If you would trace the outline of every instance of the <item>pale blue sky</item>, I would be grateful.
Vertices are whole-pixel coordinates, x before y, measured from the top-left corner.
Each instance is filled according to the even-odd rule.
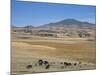
[[[21,1],[23,2],[17,1],[17,2],[14,0],[12,0],[12,25],[20,26],[24,26],[29,25],[38,26],[52,22],[56,22],[64,19],[76,19],[81,21],[85,21],[93,23],[95,23],[96,7],[94,6],[79,5],[65,4],[59,4],[49,3],[29,2],[25,2]]]

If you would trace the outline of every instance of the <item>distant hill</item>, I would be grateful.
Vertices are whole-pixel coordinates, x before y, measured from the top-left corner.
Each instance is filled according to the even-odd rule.
[[[30,29],[35,27],[31,25],[28,25],[30,26],[26,26],[22,28],[29,28]]]
[[[44,27],[42,28],[49,27],[95,27],[95,24],[94,24],[87,22],[83,22],[73,19],[66,19],[59,21],[60,22],[46,24],[39,27]]]
[[[31,29],[32,28],[36,28],[34,26],[30,25],[25,26],[21,27],[18,27],[14,25],[11,25],[11,28],[27,28]]]
[[[57,21],[59,22],[45,24],[38,27],[35,27],[31,25],[29,25],[22,27],[17,27],[13,25],[10,26],[13,28],[22,28],[26,29],[27,27],[27,29],[38,28],[43,28],[56,27],[54,28],[58,27],[63,28],[61,27],[66,28],[94,28],[96,25],[92,23],[87,22],[83,22],[75,19],[63,19],[65,20]]]
[[[11,28],[18,28],[14,25],[11,25]]]

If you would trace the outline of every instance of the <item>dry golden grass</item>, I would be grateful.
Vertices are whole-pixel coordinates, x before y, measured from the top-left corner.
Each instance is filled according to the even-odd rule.
[[[53,59],[51,58],[56,59],[61,59],[65,60],[68,59],[75,60],[87,63],[90,63],[95,65],[96,63],[96,56],[95,41],[88,41],[85,39],[86,40],[82,39],[63,39],[65,38],[59,39],[46,39],[46,40],[42,38],[40,39],[39,37],[39,40],[35,38],[35,40],[33,39],[16,39],[18,40],[14,39],[12,42],[12,70],[13,72],[22,71],[26,71],[28,70],[24,67],[28,64],[32,62],[34,58],[40,58]]]

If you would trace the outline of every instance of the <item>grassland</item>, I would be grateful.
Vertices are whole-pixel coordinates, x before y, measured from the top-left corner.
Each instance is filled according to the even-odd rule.
[[[12,39],[12,74],[17,74],[34,73],[40,72],[57,71],[61,71],[78,70],[91,69],[95,69],[96,67],[96,45],[95,40],[90,40],[86,38],[54,38],[46,37],[48,38],[40,37],[34,37],[25,39],[17,38],[12,35],[13,36]],[[40,59],[45,60],[49,62],[49,63],[53,63],[54,64],[50,64],[50,68],[49,69],[45,69],[44,66],[36,66],[37,62]],[[81,62],[80,64],[68,66],[69,67],[63,67],[63,64],[60,64],[63,62],[77,63]],[[32,64],[33,67],[31,69],[27,69],[26,66],[30,64]]]

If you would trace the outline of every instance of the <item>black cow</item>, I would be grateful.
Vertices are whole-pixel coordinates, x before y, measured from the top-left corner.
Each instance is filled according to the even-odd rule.
[[[48,64],[48,61],[43,61],[43,62],[45,65]]]
[[[45,69],[49,69],[50,67],[50,65],[48,63],[45,68]]]
[[[50,65],[48,61],[43,61],[44,65],[46,66],[45,69],[49,69],[50,67]]]
[[[26,67],[27,69],[31,69],[32,67],[32,65],[27,65]]]
[[[64,65],[67,66],[71,66],[73,64],[66,62],[64,62]]]
[[[78,65],[76,64],[78,63],[74,63],[74,66]]]
[[[43,60],[39,60],[38,63],[41,67],[43,64]]]

